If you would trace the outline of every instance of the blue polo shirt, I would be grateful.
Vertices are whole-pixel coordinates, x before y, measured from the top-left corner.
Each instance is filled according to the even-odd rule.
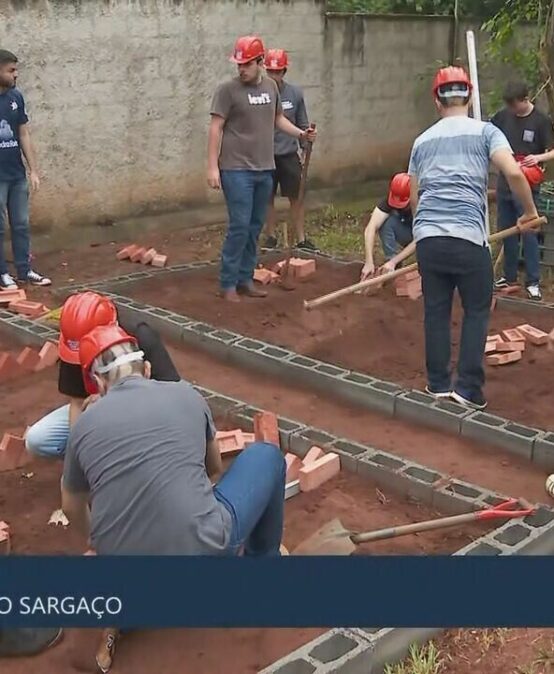
[[[14,88],[0,94],[0,182],[13,182],[26,178],[26,173],[22,158],[20,143],[20,127],[29,121],[26,113],[24,100],[20,91]]]

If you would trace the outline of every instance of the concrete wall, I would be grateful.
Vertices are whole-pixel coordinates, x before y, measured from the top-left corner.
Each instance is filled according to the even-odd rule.
[[[16,52],[21,59],[20,83],[30,110],[44,179],[42,191],[33,200],[33,225],[46,229],[119,218],[150,211],[164,211],[217,198],[205,188],[205,154],[209,104],[215,85],[235,72],[228,59],[236,35],[257,31],[269,46],[282,46],[291,52],[290,79],[304,86],[312,120],[317,121],[321,136],[313,160],[314,183],[345,182],[387,175],[390,170],[404,167],[412,138],[435,118],[428,93],[429,80],[436,63],[448,59],[450,22],[442,18],[326,16],[320,0],[85,0],[0,0],[0,46]]]

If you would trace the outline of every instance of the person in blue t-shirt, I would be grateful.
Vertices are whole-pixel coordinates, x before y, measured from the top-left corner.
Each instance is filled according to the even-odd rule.
[[[383,272],[394,268],[400,262],[416,251],[424,297],[427,392],[438,398],[450,398],[470,408],[483,410],[487,404],[482,391],[485,379],[483,364],[492,296],[493,272],[485,220],[488,176],[490,162],[504,175],[511,191],[522,206],[521,223],[536,218],[537,213],[529,185],[514,157],[506,136],[493,124],[469,118],[468,113],[472,86],[465,69],[458,67],[447,67],[438,71],[432,88],[436,106],[442,119],[428,129],[415,140],[411,154],[409,168],[412,210],[414,214],[414,242],[384,265]],[[456,288],[464,310],[456,381],[453,385],[450,369],[451,347],[450,325],[453,297]]]
[[[31,139],[24,99],[21,93],[16,87],[18,72],[18,59],[13,53],[0,49],[0,291],[17,288],[17,283],[8,271],[3,248],[5,225],[5,214],[7,210],[11,232],[12,248],[18,282],[41,286],[51,285],[51,281],[32,269],[30,265],[29,197],[29,188],[22,153],[26,159],[29,171],[29,180],[33,191],[38,190],[40,185],[36,156]]]

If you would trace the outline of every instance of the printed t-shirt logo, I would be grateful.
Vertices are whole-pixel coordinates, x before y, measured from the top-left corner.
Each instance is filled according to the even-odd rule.
[[[265,92],[259,95],[248,94],[248,100],[250,105],[265,105],[271,103],[271,96]]]

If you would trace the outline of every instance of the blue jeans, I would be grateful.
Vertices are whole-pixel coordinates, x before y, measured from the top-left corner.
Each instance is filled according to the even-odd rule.
[[[251,283],[256,263],[257,249],[257,242],[262,229],[273,188],[273,171],[233,170],[221,170],[221,183],[227,206],[229,222],[226,236],[223,246],[221,258],[220,283],[222,289],[227,290]]]
[[[526,272],[526,285],[538,284],[540,280],[540,259],[538,233],[527,232],[522,235],[523,249]],[[504,230],[515,225],[517,220],[523,213],[523,209],[518,201],[514,198],[510,192],[497,191],[497,230]],[[513,283],[517,282],[517,276],[519,256],[519,235],[509,236],[504,241],[504,276],[508,282]],[[533,195],[536,201],[538,192],[534,191]]]
[[[273,444],[257,442],[244,449],[237,457],[229,469],[214,488],[214,495],[231,513],[233,524],[229,553],[237,554],[244,544],[244,554],[250,556],[279,556],[283,530],[286,465],[281,450]]]
[[[26,281],[30,267],[29,259],[30,253],[29,212],[29,190],[27,180],[24,178],[15,182],[0,182],[0,275],[8,272],[4,251],[4,242],[5,220],[4,212],[7,210],[11,234],[11,239],[14,262],[18,278]]]
[[[68,440],[70,428],[69,425],[69,405],[66,405],[54,410],[31,426],[28,430],[25,438],[26,448],[32,454],[43,457],[52,458],[63,458]]]
[[[379,230],[379,234],[381,241],[384,254],[386,260],[390,260],[395,255],[399,252],[399,247],[403,248],[409,244],[413,238],[412,227],[396,213],[392,213],[385,221]]]
[[[458,366],[458,377],[455,389],[459,394],[470,400],[481,394],[485,378],[483,363],[492,296],[493,273],[490,251],[486,246],[479,246],[462,239],[450,237],[428,237],[418,242],[416,250],[424,297],[426,364],[429,388],[435,392],[451,391],[450,361],[451,357],[451,315],[454,289],[458,289],[463,309],[463,317]]]

